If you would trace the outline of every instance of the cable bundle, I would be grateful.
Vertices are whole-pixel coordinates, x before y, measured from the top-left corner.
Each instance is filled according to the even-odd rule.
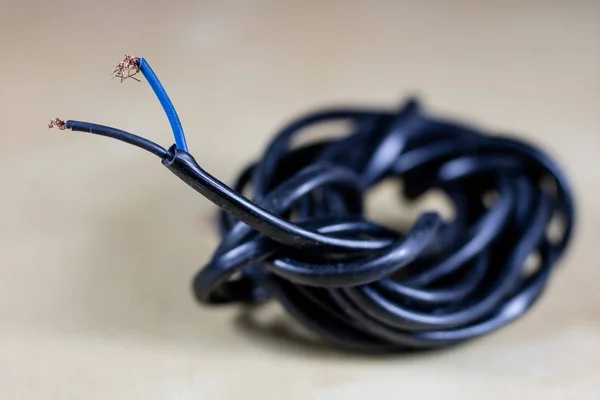
[[[53,120],[50,125],[117,138],[144,149],[160,157],[164,166],[195,190],[220,207],[221,243],[206,266],[194,277],[193,288],[196,298],[205,305],[238,302],[258,304],[275,297],[301,323],[334,344],[363,351],[394,351],[445,347],[489,333],[522,316],[542,294],[555,265],[570,241],[575,210],[568,182],[557,164],[539,149],[518,140],[485,134],[467,126],[426,116],[415,100],[410,100],[398,111],[355,109],[328,110],[305,116],[284,128],[268,146],[261,160],[243,170],[232,189],[201,168],[187,150],[181,124],[167,95],[144,59],[127,58],[118,71],[122,79],[139,70],[146,76],[167,111],[177,142],[168,149],[133,134],[87,122]],[[406,199],[415,200],[430,189],[443,190],[454,205],[455,216],[445,221],[435,212],[424,212],[408,230],[395,230],[367,220],[362,213],[365,194],[375,185],[390,178],[402,181]],[[290,144],[309,127],[333,121],[349,121],[351,128],[346,136],[298,146]],[[550,235],[551,222],[559,220],[563,226],[559,235]],[[527,259],[538,256],[536,268],[527,268]],[[251,191],[251,199],[241,195]]]

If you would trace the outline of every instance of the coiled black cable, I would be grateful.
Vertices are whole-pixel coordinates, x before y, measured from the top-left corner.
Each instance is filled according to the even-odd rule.
[[[221,245],[193,280],[195,297],[204,305],[240,302],[258,304],[275,297],[300,322],[334,344],[364,351],[412,350],[444,347],[487,334],[522,316],[543,292],[552,271],[570,241],[574,217],[574,206],[570,186],[558,165],[543,152],[529,144],[502,136],[491,136],[467,126],[426,116],[414,99],[409,101],[397,112],[357,109],[324,111],[301,118],[282,130],[267,148],[261,160],[245,169],[232,189],[202,169],[190,154],[173,146],[167,150],[150,141],[119,130],[83,122],[67,121],[66,128],[109,136],[137,146],[159,156],[170,171],[221,208],[220,221]],[[405,196],[413,201],[430,189],[443,190],[452,201],[456,212],[452,220],[444,221],[435,211],[422,214],[408,231],[396,231],[365,219],[363,209],[364,194],[384,179],[403,180]],[[350,121],[352,127],[346,136],[295,147],[290,142],[312,125],[339,120]],[[557,238],[549,235],[550,222],[559,219],[563,228]],[[532,271],[526,268],[526,259],[533,254],[539,256],[539,265]],[[496,201],[484,202],[484,196],[493,192]],[[250,188],[251,199],[242,196]]]

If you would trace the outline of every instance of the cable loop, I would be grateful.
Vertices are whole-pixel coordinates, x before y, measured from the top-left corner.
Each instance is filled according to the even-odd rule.
[[[369,351],[421,349],[447,346],[494,331],[525,313],[542,293],[553,268],[570,239],[574,214],[570,188],[558,165],[538,149],[526,143],[499,136],[491,136],[467,126],[427,117],[412,99],[398,113],[372,110],[334,110],[307,115],[284,128],[273,140],[260,160],[243,171],[234,187],[240,193],[252,188],[252,200],[270,214],[291,222],[293,226],[332,239],[346,239],[349,243],[332,246],[318,238],[309,243],[299,239],[297,244],[279,231],[270,231],[248,221],[247,215],[220,211],[222,242],[208,264],[195,276],[193,288],[198,301],[208,304],[239,302],[260,303],[275,297],[303,324],[338,345]],[[409,230],[394,230],[363,218],[364,195],[382,179],[393,179],[404,182],[404,195],[414,201],[430,189],[443,190],[453,202],[456,216],[445,222],[434,212],[423,213]],[[292,147],[291,141],[314,125],[339,120],[353,122],[348,136]],[[560,218],[564,229],[558,240],[551,240],[548,234],[550,223]],[[538,254],[540,262],[532,272],[527,268],[528,257]],[[541,181],[553,181],[554,190],[545,189]],[[484,199],[492,192],[496,199],[490,204]]]

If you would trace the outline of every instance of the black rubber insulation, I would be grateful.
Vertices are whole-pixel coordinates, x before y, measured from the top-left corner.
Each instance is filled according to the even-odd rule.
[[[160,157],[165,167],[220,208],[220,246],[193,280],[193,292],[202,304],[246,303],[260,304],[275,297],[300,323],[335,345],[360,351],[381,352],[441,348],[485,335],[509,323],[526,313],[543,292],[554,268],[571,240],[574,217],[574,203],[567,179],[555,161],[530,144],[501,135],[489,135],[468,126],[426,116],[417,102],[411,98],[398,112],[362,109],[343,109],[318,112],[293,121],[274,138],[259,161],[243,170],[232,189],[201,168],[191,155],[172,146],[169,150],[135,135],[104,126],[68,120],[68,129],[107,136],[135,145]],[[385,226],[365,219],[363,207],[366,193],[381,181],[393,179],[403,182],[404,196],[412,202],[431,189],[443,190],[453,204],[454,216],[444,221],[437,212],[424,212],[409,229]],[[351,128],[347,135],[293,147],[295,138],[315,125],[346,120]],[[528,267],[527,258],[537,256],[538,265]],[[241,195],[250,191],[251,199]]]

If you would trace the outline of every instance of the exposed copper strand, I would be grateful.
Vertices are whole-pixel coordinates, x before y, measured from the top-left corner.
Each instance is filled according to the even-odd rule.
[[[51,119],[49,124],[48,127],[51,128],[56,127],[60,129],[61,130],[65,130],[66,128],[66,123],[62,120],[58,118],[54,118],[52,119]]]
[[[140,82],[140,79],[133,77],[141,71],[138,64],[139,57],[131,56],[126,54],[124,60],[117,65],[113,72],[113,78],[119,78],[121,83],[125,80],[130,78]]]

